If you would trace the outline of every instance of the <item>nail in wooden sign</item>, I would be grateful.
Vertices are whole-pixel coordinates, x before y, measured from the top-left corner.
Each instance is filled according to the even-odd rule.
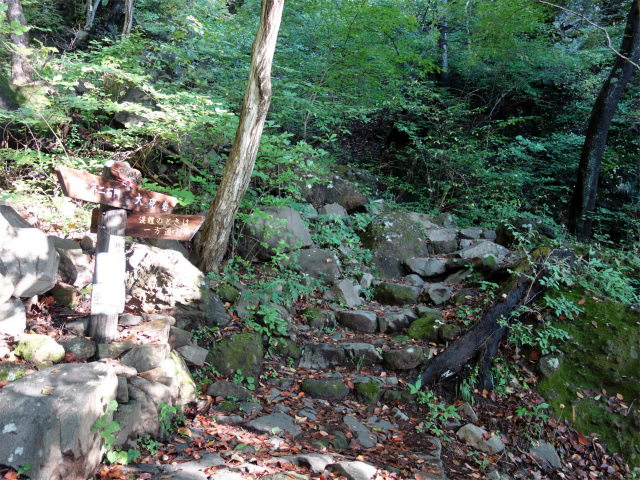
[[[146,214],[134,212],[127,217],[126,232],[128,236],[144,238],[158,238],[185,241],[191,240],[204,221],[205,216],[189,215],[168,215]]]
[[[107,179],[81,171],[58,165],[55,170],[65,195],[69,197],[90,202],[152,214],[170,214],[176,206],[177,199],[171,196],[147,190],[136,188],[129,189],[119,181]]]

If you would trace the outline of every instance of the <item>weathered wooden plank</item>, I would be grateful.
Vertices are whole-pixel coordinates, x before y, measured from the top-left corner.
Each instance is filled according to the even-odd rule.
[[[177,204],[177,198],[168,195],[137,188],[129,188],[120,181],[102,178],[98,176],[61,166],[57,166],[55,170],[65,195],[73,198],[118,208],[148,213],[165,214],[171,213]]]
[[[144,238],[154,238],[171,239],[183,241],[191,240],[203,223],[205,218],[204,216],[190,215],[167,215],[147,214],[134,212],[127,217],[126,234],[128,236]]]

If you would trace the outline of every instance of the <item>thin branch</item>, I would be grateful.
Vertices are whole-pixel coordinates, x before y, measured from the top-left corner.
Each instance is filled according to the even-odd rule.
[[[553,7],[572,15],[576,16],[595,28],[603,32],[606,38],[607,48],[612,51],[615,55],[628,62],[632,65],[640,72],[640,64],[636,63],[629,58],[622,54],[617,50],[613,47],[608,31],[603,27],[593,22],[589,18],[582,14],[578,12],[574,11],[553,3],[549,2],[545,0],[537,0],[539,3]]]

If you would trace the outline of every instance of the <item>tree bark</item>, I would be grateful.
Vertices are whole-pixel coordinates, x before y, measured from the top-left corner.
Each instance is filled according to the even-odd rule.
[[[284,0],[262,0],[262,6],[260,22],[252,50],[249,77],[239,120],[239,124],[231,151],[228,158],[220,185],[205,219],[200,240],[195,248],[198,268],[205,272],[213,270],[221,260],[226,250],[230,233],[241,201],[247,189],[254,166],[264,124],[271,98],[271,86],[270,73],[284,4]]]
[[[128,35],[131,31],[133,20],[133,14],[134,0],[125,0],[125,18],[123,27],[122,36]]]
[[[578,175],[570,208],[569,219],[569,231],[579,239],[588,240],[591,236],[593,217],[595,206],[600,168],[610,125],[617,108],[618,103],[635,69],[634,65],[617,55],[610,73],[599,93],[592,110],[580,159],[578,170]],[[632,0],[624,34],[620,49],[620,53],[636,64],[640,58],[640,28],[639,5],[640,1]]]
[[[24,52],[28,49],[29,43],[29,39],[28,32],[20,35],[12,34],[11,39],[14,46],[11,55],[11,83],[15,85],[25,85],[32,82],[32,77],[33,69]],[[26,22],[20,0],[3,0],[8,5],[7,14],[7,19],[9,24],[15,21],[19,22],[20,26],[26,26]]]

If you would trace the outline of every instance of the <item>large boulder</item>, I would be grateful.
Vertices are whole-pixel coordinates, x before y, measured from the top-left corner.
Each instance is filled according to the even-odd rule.
[[[0,304],[0,334],[5,334],[17,337],[23,334],[26,327],[26,312],[23,302],[16,298],[11,298],[4,303]]]
[[[354,286],[350,280],[344,279],[337,283],[323,294],[323,300],[331,302],[336,302],[342,305],[346,305],[349,308],[355,308],[362,304],[362,302]]]
[[[328,284],[332,284],[342,276],[339,259],[334,251],[314,248],[298,251],[296,261],[292,262],[292,267],[301,273],[322,281]]]
[[[317,205],[334,204],[338,204],[345,208],[348,213],[362,212],[366,211],[366,206],[370,200],[360,191],[355,183],[344,179],[336,175],[329,179],[324,179],[317,183],[308,183],[303,180],[300,182],[301,186],[301,193],[306,200]]]
[[[413,304],[418,303],[418,298],[420,294],[420,288],[415,286],[392,283],[382,282],[374,288],[374,299],[381,303],[388,305],[402,306],[408,304]]]
[[[375,217],[361,237],[364,246],[372,251],[372,265],[376,267],[376,271],[382,278],[399,278],[407,274],[403,264],[406,259],[414,257],[420,257],[426,255],[427,251],[424,237],[416,223],[404,212],[396,211],[390,211]]]
[[[181,254],[172,250],[165,250],[140,244],[133,244],[126,255],[129,266],[125,283],[127,293],[130,297],[129,304],[137,306],[144,312],[163,312],[179,319],[176,326],[183,329],[192,328],[200,325],[215,326],[225,326],[230,322],[230,318],[218,296],[213,292],[211,282]]]
[[[28,375],[0,389],[0,424],[2,431],[0,438],[0,464],[17,469],[30,465],[27,475],[33,480],[85,480],[91,476],[100,463],[104,452],[100,431],[91,428],[104,413],[108,403],[115,400],[118,382],[114,369],[103,363],[96,362],[88,364],[64,364]]]
[[[303,248],[310,247],[313,243],[308,230],[305,226],[299,213],[291,207],[278,208],[272,207],[264,210],[254,212],[241,228],[238,238],[238,251],[243,257],[252,259],[256,258],[267,261],[278,252],[283,253]]]
[[[0,205],[0,274],[9,279],[14,286],[12,295],[16,297],[30,297],[47,292],[54,286],[57,279],[60,258],[51,239],[39,230],[31,226],[10,207],[5,205]]]

